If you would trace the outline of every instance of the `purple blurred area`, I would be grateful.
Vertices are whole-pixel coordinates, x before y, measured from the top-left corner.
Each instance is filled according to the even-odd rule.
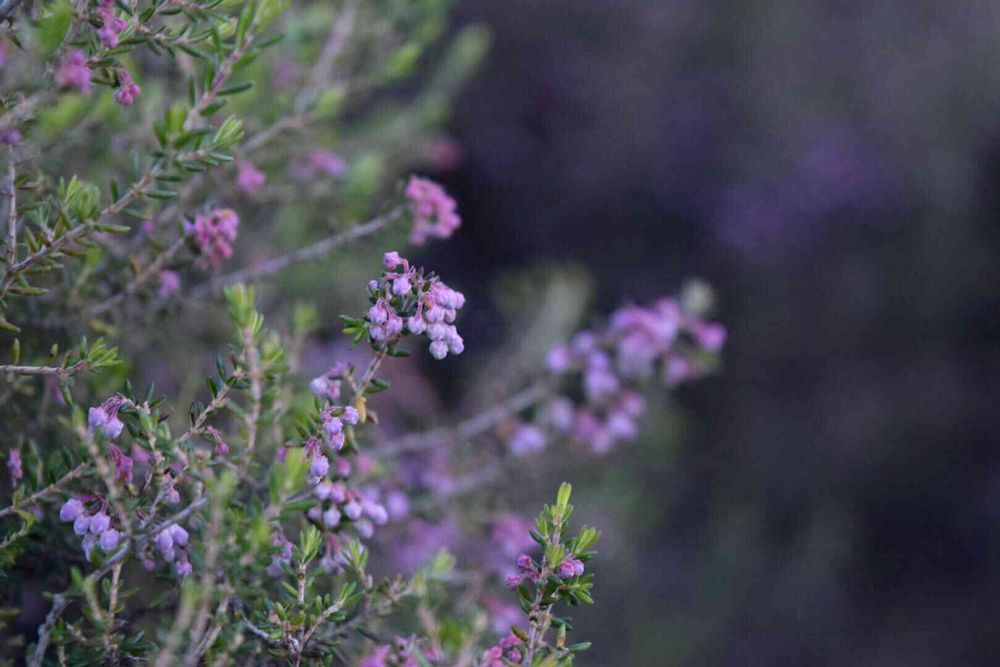
[[[467,0],[459,18],[489,24],[496,42],[486,69],[457,105],[451,129],[463,147],[461,166],[437,175],[456,196],[466,225],[455,241],[485,278],[542,261],[574,261],[593,271],[600,310],[674,290],[688,274],[703,276],[715,286],[731,336],[722,375],[680,392],[681,427],[666,415],[648,428],[642,445],[615,451],[597,473],[579,470],[585,519],[610,525],[598,564],[597,606],[578,614],[579,635],[595,642],[586,664],[697,665],[851,664],[880,665],[993,664],[1000,651],[1000,320],[1000,4],[991,1],[759,2],[676,0]]]

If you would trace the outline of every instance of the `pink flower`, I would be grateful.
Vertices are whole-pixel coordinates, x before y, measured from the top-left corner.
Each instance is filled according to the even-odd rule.
[[[185,223],[185,230],[192,235],[202,255],[203,266],[217,266],[232,255],[232,244],[236,239],[239,223],[239,216],[232,209],[216,209],[207,213],[196,215],[194,221]]]
[[[406,191],[414,224],[409,241],[415,245],[421,245],[431,238],[448,239],[461,224],[461,219],[456,211],[456,203],[444,190],[440,185],[427,179],[411,176]]]
[[[542,451],[546,445],[546,440],[542,431],[534,425],[522,423],[516,429],[508,442],[508,448],[513,455],[519,457],[536,453]]]
[[[108,529],[100,534],[99,539],[100,548],[106,553],[112,551],[118,544],[121,536],[120,532],[114,529]]]
[[[118,89],[114,94],[114,98],[116,102],[123,106],[131,106],[141,93],[141,88],[136,84],[127,70],[123,69],[118,69]]]
[[[310,466],[308,484],[315,486],[325,477],[329,469],[329,461],[327,457],[320,453],[316,453],[313,458]]]
[[[85,510],[82,502],[76,498],[70,498],[61,506],[59,516],[62,521],[67,522],[75,521],[79,516],[85,513]]]
[[[325,173],[331,177],[335,178],[340,176],[346,171],[346,162],[341,156],[326,150],[317,149],[310,152],[308,158],[310,165],[317,170]]]
[[[63,88],[75,89],[84,94],[88,94],[92,91],[91,72],[87,64],[87,58],[83,51],[75,50],[70,52],[65,56],[55,74],[56,83]]]
[[[110,519],[102,509],[100,512],[92,517],[91,518],[89,527],[90,533],[97,535],[104,532],[110,528]]]
[[[11,478],[15,483],[19,481],[23,478],[23,471],[21,454],[19,449],[12,449],[8,451],[7,464],[8,470]]]
[[[116,470],[116,476],[118,480],[131,483],[133,478],[133,462],[132,458],[124,454],[117,446],[113,444],[109,446],[109,456]]]
[[[330,151],[321,149],[314,149],[307,154],[305,160],[294,164],[292,170],[294,176],[303,181],[313,180],[321,173],[333,178],[338,178],[346,172],[347,163],[342,157]]]
[[[0,131],[0,145],[13,146],[21,142],[22,138],[21,132],[15,128],[2,128]]]
[[[90,408],[88,414],[88,429],[91,434],[99,431],[110,440],[117,438],[122,432],[124,425],[117,416],[123,401],[120,397],[115,396],[106,400],[99,406]]]
[[[213,452],[216,457],[223,457],[229,454],[229,447],[219,431],[213,426],[208,426],[205,428],[208,439],[214,443],[214,447]]]
[[[246,161],[240,161],[236,163],[237,174],[236,179],[237,187],[245,193],[252,196],[256,194],[261,187],[265,184],[266,178],[265,174],[256,167],[252,162]]]
[[[556,572],[561,579],[568,579],[573,577],[582,575],[584,571],[584,566],[581,561],[574,559],[566,559],[560,563],[556,570]]]
[[[369,655],[365,657],[358,663],[358,667],[387,667],[391,652],[391,647],[388,645],[382,645],[376,647]]]
[[[114,4],[113,0],[101,0],[101,6],[99,11],[103,25],[97,32],[98,37],[107,48],[115,48],[119,42],[119,36],[128,26],[128,22],[114,14]]]
[[[719,323],[705,322],[698,322],[693,327],[693,335],[701,347],[708,351],[715,352],[719,351],[725,343],[727,337],[727,333],[725,327]]]
[[[158,277],[160,284],[158,294],[161,299],[167,299],[181,290],[181,280],[179,274],[171,270],[161,270]]]

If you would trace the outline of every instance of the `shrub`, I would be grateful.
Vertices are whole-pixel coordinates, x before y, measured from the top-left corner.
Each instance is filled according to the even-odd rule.
[[[382,368],[415,346],[440,361],[468,347],[457,326],[466,297],[435,274],[391,250],[366,284],[352,279],[368,257],[361,239],[418,245],[451,237],[462,223],[457,203],[434,181],[407,172],[427,163],[445,167],[457,149],[440,131],[450,101],[484,53],[488,38],[475,26],[446,36],[447,3],[436,0],[291,4],[285,0],[33,1],[0,3],[0,157],[4,161],[4,272],[0,284],[0,328],[11,352],[0,393],[10,503],[1,510],[5,619],[17,617],[25,581],[38,581],[48,590],[45,617],[8,635],[5,649],[32,664],[245,664],[568,664],[588,645],[567,643],[565,608],[591,603],[594,528],[585,527],[571,538],[568,483],[533,525],[512,514],[467,513],[465,530],[491,546],[469,569],[460,569],[443,538],[440,508],[536,465],[549,443],[597,455],[637,436],[645,386],[658,377],[670,387],[712,371],[726,332],[705,318],[704,289],[615,312],[607,323],[551,348],[546,364],[524,388],[453,425],[380,438],[377,394],[390,388]],[[314,304],[295,304],[288,327],[267,328],[254,288],[299,265],[320,262],[337,270],[337,288],[368,299],[367,309],[337,324],[359,349],[310,378],[302,351],[325,318]],[[182,365],[172,400],[128,380],[156,375],[161,355],[201,367],[215,348],[215,367],[200,396]],[[368,562],[379,549],[423,555],[390,577]],[[463,467],[452,465],[472,438],[504,443]],[[402,460],[419,466],[419,474],[404,475]],[[505,604],[496,594],[504,582],[512,589]]]

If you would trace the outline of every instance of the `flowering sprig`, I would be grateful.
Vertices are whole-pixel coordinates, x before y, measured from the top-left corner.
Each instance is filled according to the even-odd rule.
[[[458,310],[464,306],[465,299],[462,293],[450,288],[438,276],[412,265],[396,251],[385,253],[383,259],[384,271],[381,277],[368,283],[368,297],[372,304],[364,320],[344,317],[346,325],[344,332],[354,337],[355,343],[366,337],[374,349],[394,354],[396,344],[409,334],[427,336],[430,354],[436,359],[442,360],[450,353],[456,355],[464,351],[464,342],[454,324]]]
[[[564,437],[596,453],[605,453],[617,443],[634,439],[639,433],[638,420],[647,409],[642,385],[655,377],[671,388],[708,375],[718,364],[718,356],[726,340],[726,330],[721,324],[705,319],[703,302],[692,299],[681,300],[667,297],[647,306],[630,305],[616,310],[606,327],[580,331],[569,342],[551,347],[545,363],[557,389],[540,407],[532,423],[520,422],[509,428],[508,447],[513,456],[524,456],[542,451],[551,437]]]
[[[534,665],[539,658],[559,660],[586,650],[590,643],[566,644],[566,634],[572,625],[565,619],[555,614],[558,602],[574,606],[592,603],[593,574],[584,574],[584,563],[593,558],[596,553],[590,548],[600,539],[600,534],[595,528],[585,527],[573,538],[567,537],[569,520],[574,507],[569,503],[572,486],[564,482],[560,487],[555,505],[547,505],[537,519],[531,536],[543,549],[541,560],[536,560],[525,554],[518,556],[516,564],[520,573],[510,577],[506,583],[517,591],[519,604],[528,616],[527,628],[512,626],[511,635],[487,651],[483,658],[483,667],[498,667],[503,664],[503,659],[518,664]]]

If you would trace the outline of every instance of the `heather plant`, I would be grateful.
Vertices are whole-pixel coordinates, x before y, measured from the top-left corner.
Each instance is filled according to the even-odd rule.
[[[6,465],[0,546],[6,654],[32,664],[172,664],[569,665],[588,645],[568,642],[568,609],[592,603],[594,528],[570,533],[570,486],[564,484],[534,524],[502,508],[463,508],[461,498],[518,478],[519,468],[539,465],[549,444],[596,456],[638,435],[646,387],[658,379],[669,388],[713,371],[726,331],[706,318],[711,302],[705,287],[693,284],[678,297],[623,307],[608,320],[552,347],[545,367],[521,390],[454,424],[380,435],[385,366],[417,351],[441,362],[467,349],[458,327],[466,297],[431,270],[391,250],[376,269],[361,241],[419,246],[451,237],[463,224],[457,203],[441,186],[411,170],[446,164],[456,149],[440,129],[451,99],[483,54],[487,38],[476,26],[446,35],[447,2],[379,0],[320,3],[153,0],[145,2],[4,1],[0,6],[0,156],[4,165],[4,272],[0,284],[0,327],[10,359],[0,366],[0,428]],[[258,288],[301,264],[342,267],[335,283],[367,309],[336,319],[309,302],[292,305],[288,325],[266,323]],[[199,392],[185,376],[167,393],[152,385],[149,348],[167,341],[193,360],[199,376],[212,369]],[[304,350],[324,326],[340,328],[353,348],[315,373],[304,360]],[[45,611],[32,614],[28,583],[43,586]],[[408,565],[394,568],[382,554],[410,556]],[[368,283],[336,255],[368,270]]]

